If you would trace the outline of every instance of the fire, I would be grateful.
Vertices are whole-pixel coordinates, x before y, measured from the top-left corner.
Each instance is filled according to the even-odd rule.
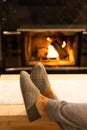
[[[62,48],[65,48],[66,44],[65,40],[64,42],[63,40]]]
[[[51,41],[51,38],[49,37],[45,38],[48,40],[46,41]]]
[[[59,54],[58,56],[58,53],[52,45],[49,45],[48,47],[48,51],[47,58],[58,58]]]

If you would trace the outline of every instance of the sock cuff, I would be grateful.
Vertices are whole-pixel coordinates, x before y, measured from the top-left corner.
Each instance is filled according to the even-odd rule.
[[[59,106],[60,102],[57,100],[49,99],[48,101],[47,108],[47,112],[49,119],[56,122],[57,120],[58,122],[58,114],[59,108],[60,104]]]
[[[41,116],[38,111],[35,105],[35,103],[31,108],[27,110],[28,119],[31,121],[37,120],[37,119],[41,118]]]

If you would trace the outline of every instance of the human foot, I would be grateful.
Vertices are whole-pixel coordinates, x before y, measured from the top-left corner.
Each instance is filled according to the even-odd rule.
[[[33,68],[31,71],[30,77],[33,82],[38,89],[40,90],[41,94],[49,98],[58,99],[54,92],[53,91],[51,87],[51,85],[48,78],[47,73],[45,69],[45,68],[42,63],[38,62]]]
[[[33,121],[41,117],[41,116],[38,111],[35,104],[36,100],[40,93],[40,92],[33,83],[30,78],[30,77],[27,72],[23,71],[21,71],[20,76],[20,85],[23,97],[26,110],[27,114],[28,117],[30,121]]]
[[[47,116],[47,108],[48,98],[44,96],[41,94],[39,94],[36,100],[35,104],[37,109],[39,113],[42,117],[45,116]]]

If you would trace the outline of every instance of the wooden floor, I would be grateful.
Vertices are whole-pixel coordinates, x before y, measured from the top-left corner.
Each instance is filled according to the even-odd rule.
[[[52,129],[56,130],[60,130],[58,125],[55,123],[49,120],[47,117],[41,118],[35,121],[31,122],[29,122],[28,118],[27,118],[24,105],[0,105],[0,130],[54,130]]]

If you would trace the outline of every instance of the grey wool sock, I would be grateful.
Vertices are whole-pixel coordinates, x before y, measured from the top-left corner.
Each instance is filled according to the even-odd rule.
[[[50,84],[46,70],[44,66],[41,62],[39,62],[32,68],[31,72],[30,77],[33,82],[38,89],[39,89],[42,94],[44,91],[45,90],[49,87],[50,89],[51,84]],[[53,99],[58,100],[57,96],[52,96],[54,97],[50,97]]]
[[[37,97],[40,93],[40,92],[33,83],[30,78],[29,74],[27,72],[23,71],[21,71],[20,76],[20,84],[22,95],[23,97],[26,110],[29,120],[32,121],[37,119],[41,117],[38,112],[35,106],[35,102],[37,98]]]
[[[51,86],[48,78],[47,73],[42,63],[38,62],[32,69],[31,72],[30,77],[33,82],[40,91],[42,93],[46,88]]]

